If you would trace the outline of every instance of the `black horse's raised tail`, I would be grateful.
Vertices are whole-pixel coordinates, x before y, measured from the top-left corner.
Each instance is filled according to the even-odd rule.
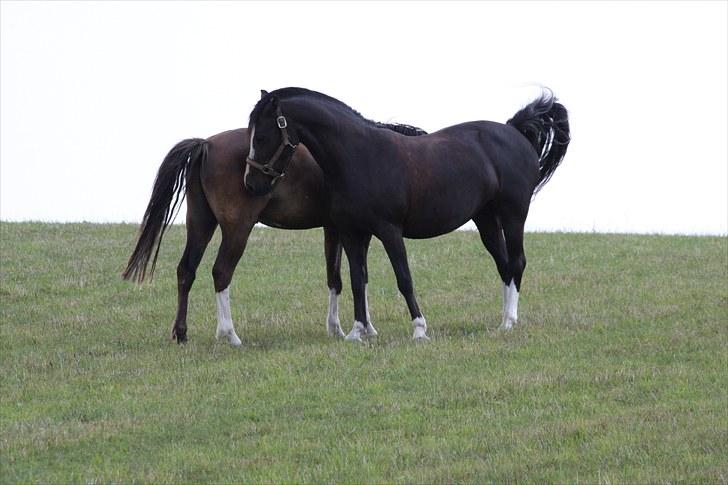
[[[162,239],[167,227],[172,221],[181,206],[185,196],[185,186],[188,172],[192,166],[198,166],[207,156],[207,141],[199,138],[185,139],[173,147],[162,162],[155,180],[151,196],[141,224],[136,246],[122,275],[125,280],[131,280],[140,283],[145,279],[150,257],[153,261],[148,276],[153,276]]]
[[[550,90],[545,90],[540,97],[516,113],[507,123],[522,133],[531,143],[539,155],[540,176],[533,193],[536,194],[549,180],[565,156],[570,140],[570,133],[567,110],[554,96]]]

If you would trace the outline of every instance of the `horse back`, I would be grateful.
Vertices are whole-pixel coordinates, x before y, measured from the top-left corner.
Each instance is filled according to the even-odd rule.
[[[527,192],[529,198],[538,180],[539,172],[539,156],[527,138],[511,125],[491,121],[473,121],[452,126],[435,133],[451,144],[462,147],[455,152],[461,154],[452,163],[462,163],[466,160],[481,170],[485,178],[489,179],[494,175],[497,180],[497,187],[494,197],[502,196],[504,190]]]
[[[500,123],[485,121],[477,121],[452,126],[428,135],[411,139],[404,139],[398,142],[406,146],[399,153],[407,167],[407,176],[404,185],[407,189],[407,208],[403,226],[407,237],[419,238],[430,237],[453,230],[469,220],[491,203],[501,200],[529,200],[538,178],[538,157],[529,142],[514,128]]]

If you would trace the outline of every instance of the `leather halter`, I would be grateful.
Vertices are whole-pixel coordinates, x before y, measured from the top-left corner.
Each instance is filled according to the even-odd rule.
[[[269,159],[266,163],[262,164],[252,159],[249,156],[245,159],[247,164],[259,170],[266,175],[272,177],[273,182],[284,176],[285,169],[298,144],[291,144],[287,129],[287,123],[286,119],[281,112],[280,105],[276,109],[276,123],[281,132],[282,138],[281,143],[275,153]],[[290,150],[288,161],[279,171],[274,168],[274,164],[281,158],[285,150]],[[251,139],[251,144],[254,142]]]

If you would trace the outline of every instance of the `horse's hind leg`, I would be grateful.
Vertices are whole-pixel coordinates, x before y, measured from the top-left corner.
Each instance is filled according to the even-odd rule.
[[[503,283],[503,316],[505,321],[508,286],[512,278],[508,263],[508,254],[501,221],[492,208],[488,208],[473,218],[479,232],[482,242],[495,261],[497,269]]]
[[[234,329],[230,306],[229,287],[235,269],[245,249],[249,235],[254,224],[253,222],[225,223],[221,223],[222,241],[212,271],[216,295],[218,325],[216,332],[216,338],[225,337],[232,346],[241,346],[241,341]]]
[[[517,315],[519,295],[523,273],[526,266],[526,259],[523,246],[525,221],[526,217],[523,211],[512,211],[504,210],[501,214],[501,218],[508,256],[508,265],[507,276],[504,280],[504,316],[502,325],[503,329],[510,329],[517,321]],[[527,213],[527,206],[525,212]]]
[[[339,236],[338,231],[331,227],[324,227],[324,247],[326,263],[327,277],[327,285],[329,289],[329,304],[327,320],[327,328],[329,336],[340,337],[345,337],[341,327],[338,312],[338,299],[342,290],[342,283],[340,271],[342,247]]]
[[[205,200],[199,199],[202,194],[194,192],[192,184],[188,188],[187,216],[186,221],[187,242],[182,257],[177,268],[178,292],[178,304],[176,317],[172,329],[172,338],[176,339],[179,344],[187,341],[187,321],[188,299],[190,291],[196,276],[196,272],[206,248],[215,230],[217,223]]]
[[[426,334],[427,326],[426,321],[421,312],[415,298],[414,287],[408,263],[406,251],[401,229],[392,227],[379,233],[378,235],[384,246],[396,276],[398,288],[405,299],[412,319],[412,323],[414,331],[413,335],[413,339],[418,340],[430,340]]]

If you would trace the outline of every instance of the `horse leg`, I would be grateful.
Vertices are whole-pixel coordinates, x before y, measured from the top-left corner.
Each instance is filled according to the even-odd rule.
[[[497,269],[503,283],[503,304],[502,308],[504,325],[507,311],[508,286],[512,277],[509,270],[507,249],[502,227],[501,222],[497,215],[491,210],[487,210],[480,213],[473,219],[478,229],[482,242],[495,261]]]
[[[522,276],[526,266],[526,259],[523,246],[525,218],[525,215],[521,216],[504,210],[501,216],[508,257],[508,263],[507,278],[503,280],[505,285],[504,292],[505,308],[502,328],[509,329],[517,322],[517,315],[519,295],[521,284]]]
[[[414,287],[409,268],[407,258],[406,249],[400,228],[391,228],[378,235],[383,244],[391,263],[396,276],[398,288],[400,292],[405,298],[412,320],[412,325],[414,330],[413,339],[418,340],[430,340],[426,334],[427,326],[426,321],[421,312],[415,298],[414,291]]]
[[[363,276],[364,282],[364,296],[365,310],[366,318],[368,323],[367,328],[368,332],[367,335],[372,336],[377,336],[378,333],[373,324],[370,314],[368,299],[368,251],[370,244],[371,238],[371,234],[367,238],[364,250]]]
[[[370,328],[366,312],[365,281],[366,254],[371,235],[367,235],[341,234],[341,240],[349,262],[351,283],[354,305],[355,320],[352,330],[345,338],[349,341],[361,341],[362,337],[373,334]]]
[[[248,223],[244,222],[235,224],[221,224],[222,234],[222,240],[212,272],[216,296],[218,325],[216,331],[216,338],[226,337],[229,343],[234,346],[241,346],[241,341],[235,331],[231,313],[229,291],[229,286],[235,269],[245,249],[249,235],[255,222]]]
[[[178,292],[178,304],[176,316],[172,330],[172,338],[176,339],[179,344],[187,341],[187,322],[188,300],[190,291],[196,276],[196,271],[200,263],[205,250],[217,226],[217,222],[207,204],[203,199],[200,203],[195,202],[201,194],[194,191],[192,187],[188,187],[188,194],[186,226],[187,237],[185,249],[177,268]]]
[[[339,236],[338,231],[331,227],[324,227],[324,247],[326,263],[327,277],[327,285],[329,289],[329,304],[327,320],[327,328],[329,336],[340,337],[345,337],[341,327],[338,312],[338,299],[342,290],[342,283],[340,271],[342,247]]]

